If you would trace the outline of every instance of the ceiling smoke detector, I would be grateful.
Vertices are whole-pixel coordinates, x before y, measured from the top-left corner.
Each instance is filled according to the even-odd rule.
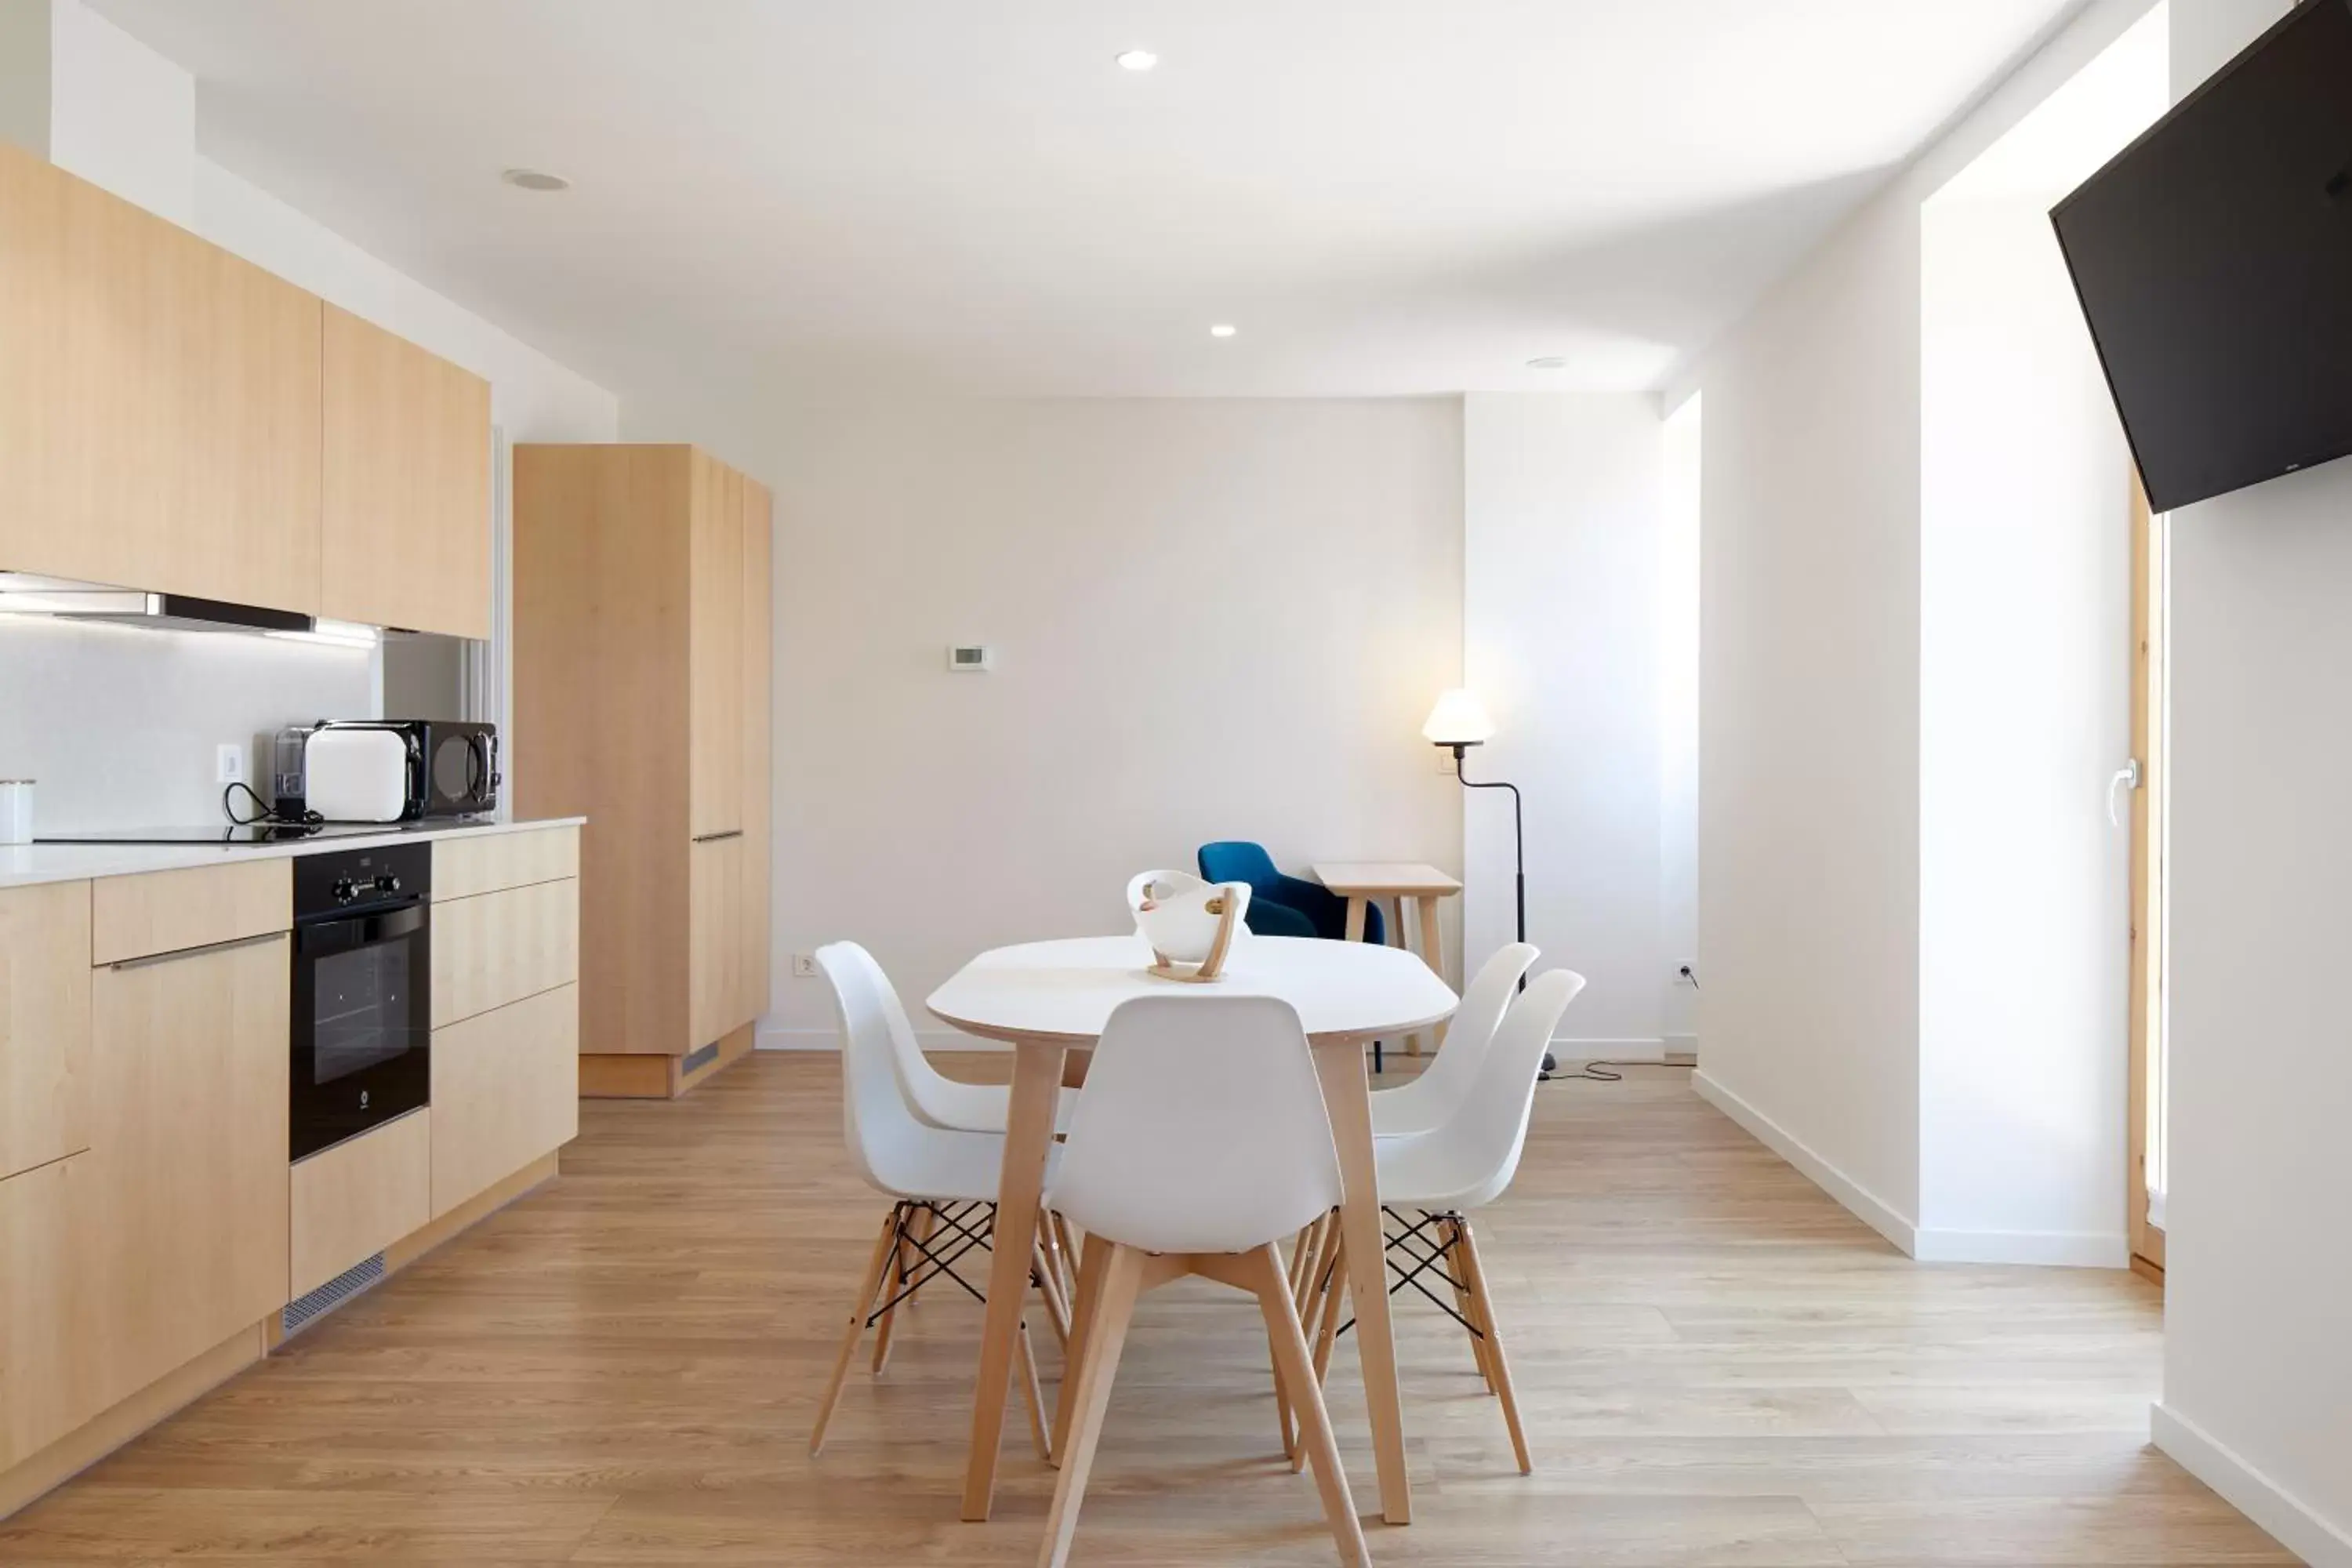
[[[1159,64],[1159,57],[1150,50],[1136,48],[1124,51],[1115,57],[1115,62],[1121,68],[1131,72],[1150,72]]]
[[[564,177],[543,171],[520,167],[505,169],[500,177],[504,183],[523,190],[539,193],[553,193],[568,190],[572,183]]]

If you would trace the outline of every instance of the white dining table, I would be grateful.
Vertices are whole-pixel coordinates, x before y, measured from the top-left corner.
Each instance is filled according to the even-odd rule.
[[[1222,981],[1205,985],[1168,981],[1147,973],[1152,956],[1140,936],[1053,940],[992,950],[976,956],[928,998],[930,1013],[963,1032],[1012,1044],[1015,1058],[994,1232],[1008,1242],[993,1248],[962,1510],[966,1521],[988,1519],[1031,1255],[1020,1239],[1034,1234],[1066,1054],[1091,1048],[1116,1006],[1134,997],[1267,994],[1291,1002],[1308,1037],[1331,1122],[1343,1180],[1342,1228],[1383,1514],[1391,1525],[1410,1522],[1411,1503],[1389,1300],[1364,1044],[1375,1038],[1399,1037],[1450,1018],[1459,998],[1419,957],[1402,949],[1311,939],[1250,936],[1235,944]]]

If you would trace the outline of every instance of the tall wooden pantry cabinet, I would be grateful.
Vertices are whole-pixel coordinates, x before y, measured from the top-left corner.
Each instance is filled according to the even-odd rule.
[[[520,816],[583,816],[580,989],[581,1091],[587,1096],[674,1097],[747,1050],[770,992],[771,499],[764,487],[690,446],[519,445],[513,450],[514,796]]]

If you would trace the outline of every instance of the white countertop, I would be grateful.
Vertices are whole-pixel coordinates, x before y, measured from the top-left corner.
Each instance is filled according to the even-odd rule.
[[[483,837],[585,824],[584,816],[508,822],[451,823],[262,845],[196,844],[42,844],[0,847],[0,889],[216,865],[227,860],[283,858],[423,841],[449,837]]]

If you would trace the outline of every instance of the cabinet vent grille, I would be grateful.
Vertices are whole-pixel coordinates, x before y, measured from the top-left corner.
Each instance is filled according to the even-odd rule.
[[[289,1336],[385,1278],[385,1254],[378,1252],[286,1306],[281,1316],[281,1331]]]

